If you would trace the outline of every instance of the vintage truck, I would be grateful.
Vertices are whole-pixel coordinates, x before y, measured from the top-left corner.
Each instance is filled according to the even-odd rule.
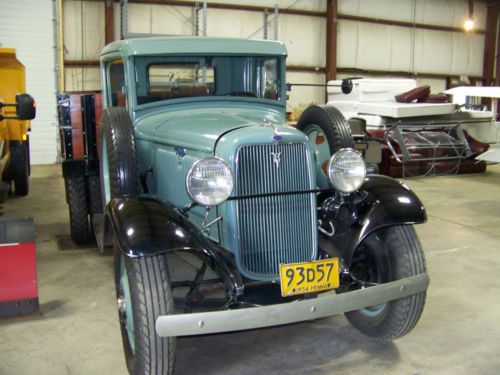
[[[331,106],[312,106],[303,113],[296,128],[287,125],[285,115],[286,87],[286,49],[281,42],[217,38],[171,37],[121,40],[104,47],[101,57],[103,112],[99,127],[99,161],[102,210],[91,215],[100,248],[114,248],[116,297],[126,362],[131,374],[171,374],[175,365],[175,337],[260,328],[309,320],[344,313],[353,326],[366,335],[379,340],[393,340],[411,331],[423,311],[429,279],[421,246],[412,225],[426,221],[426,212],[420,200],[406,185],[392,178],[367,174],[362,156],[355,150],[347,121]]]

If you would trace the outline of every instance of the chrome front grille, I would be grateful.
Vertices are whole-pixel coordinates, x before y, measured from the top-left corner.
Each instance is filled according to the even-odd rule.
[[[292,194],[290,195],[275,195],[237,200],[239,259],[240,266],[249,274],[256,276],[276,276],[279,272],[279,264],[309,261],[315,256],[316,250],[315,215],[315,194]],[[308,156],[306,145],[300,143],[284,144],[254,145],[243,146],[237,151],[236,192],[240,196],[308,190],[312,188]]]

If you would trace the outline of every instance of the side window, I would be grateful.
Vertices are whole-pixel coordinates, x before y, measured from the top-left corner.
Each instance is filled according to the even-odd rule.
[[[122,60],[115,60],[117,61],[110,62],[108,66],[109,88],[109,103],[113,106],[119,106],[126,107],[125,88],[125,79],[124,66]]]
[[[261,78],[261,86],[265,92],[261,93],[261,97],[277,100],[279,99],[279,89],[278,84],[279,80],[278,75],[278,62],[276,58],[266,59],[263,64],[263,68]]]

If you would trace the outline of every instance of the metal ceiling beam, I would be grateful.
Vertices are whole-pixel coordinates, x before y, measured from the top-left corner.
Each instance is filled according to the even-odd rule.
[[[348,74],[354,76],[368,75],[379,76],[388,76],[412,78],[420,78],[443,79],[458,79],[461,77],[458,75],[443,74],[433,73],[419,72],[416,74],[411,72],[399,71],[372,70],[349,68],[343,68],[337,67],[337,73]],[[469,76],[470,79],[475,80],[481,80],[481,76]]]
[[[346,20],[360,22],[372,23],[392,26],[396,26],[412,28],[421,29],[440,31],[465,33],[464,29],[462,28],[435,25],[416,23],[376,18],[357,16],[351,15],[339,14],[337,19]],[[486,30],[471,30],[469,33],[484,34]]]
[[[208,7],[211,9],[225,9],[230,10],[253,11],[262,13],[266,7],[250,5],[223,3],[209,3]],[[157,5],[181,6],[193,8],[197,1],[169,0],[128,0],[129,3]],[[326,17],[325,12],[288,8],[278,8],[280,14],[285,14],[300,15],[304,16],[319,17]],[[100,2],[103,0],[84,0],[87,1],[96,1]],[[118,3],[121,0],[111,0]]]
[[[372,70],[349,68],[345,68],[337,67],[337,73],[354,75],[363,75],[386,76],[390,75],[398,77],[424,78],[447,79],[447,78],[454,79],[459,79],[460,75],[451,75],[431,73],[420,72],[416,74],[410,72],[398,71]],[[299,65],[286,65],[286,71],[297,72],[326,74],[326,68],[321,66],[320,67]],[[93,68],[99,68],[99,60],[65,60],[64,63],[68,68],[86,67]],[[481,80],[482,77],[476,76],[470,76],[469,78],[473,80]]]
[[[64,60],[64,65],[68,67],[98,67],[100,64],[99,60]]]

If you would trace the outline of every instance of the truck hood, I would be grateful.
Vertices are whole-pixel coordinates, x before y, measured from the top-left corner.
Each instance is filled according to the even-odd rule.
[[[217,141],[224,135],[234,130],[254,126],[262,126],[270,122],[277,128],[288,128],[282,114],[277,111],[255,107],[232,107],[202,108],[154,113],[148,116],[143,116],[136,122],[135,129],[137,138],[150,140],[160,143],[167,144],[213,153]]]

